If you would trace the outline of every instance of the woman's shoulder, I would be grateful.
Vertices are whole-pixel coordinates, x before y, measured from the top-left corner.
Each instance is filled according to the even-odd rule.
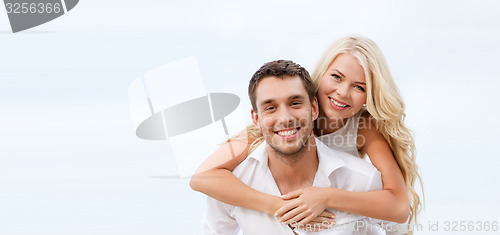
[[[359,113],[358,129],[359,131],[364,130],[376,130],[377,122],[375,118],[365,109],[362,109]]]

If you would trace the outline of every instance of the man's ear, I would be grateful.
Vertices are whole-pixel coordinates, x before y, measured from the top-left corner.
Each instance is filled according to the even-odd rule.
[[[255,126],[259,129],[260,129],[259,118],[257,113],[253,108],[251,109],[252,121],[253,121]]]
[[[319,107],[318,102],[316,97],[313,98],[312,107],[312,116],[313,120],[316,120],[318,118],[319,114]]]

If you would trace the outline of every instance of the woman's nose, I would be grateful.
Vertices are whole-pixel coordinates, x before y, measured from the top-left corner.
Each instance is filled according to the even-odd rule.
[[[348,88],[349,88],[348,84],[344,84],[340,85],[336,90],[336,93],[341,97],[345,97],[348,93]]]

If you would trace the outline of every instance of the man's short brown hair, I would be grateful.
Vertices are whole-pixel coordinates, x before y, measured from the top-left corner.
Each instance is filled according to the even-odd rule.
[[[315,95],[315,90],[310,76],[307,70],[301,66],[289,60],[277,60],[275,61],[267,62],[255,72],[251,79],[249,83],[248,91],[253,110],[257,111],[255,92],[257,86],[260,81],[265,78],[274,76],[283,79],[287,76],[292,77],[299,76],[302,81],[307,92],[311,103],[313,102]]]

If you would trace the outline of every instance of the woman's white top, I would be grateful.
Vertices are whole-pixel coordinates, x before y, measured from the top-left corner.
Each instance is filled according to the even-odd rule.
[[[317,137],[320,140],[325,144],[332,149],[340,150],[353,156],[359,158],[364,156],[360,156],[357,146],[357,139],[358,133],[359,121],[362,115],[366,110],[364,107],[358,113],[351,117],[347,119],[346,123],[339,129],[335,132]],[[371,218],[372,222],[379,224],[386,230],[387,234],[405,234],[408,232],[406,223],[398,223],[387,221],[372,219]],[[365,157],[365,160],[371,163],[370,159]]]

